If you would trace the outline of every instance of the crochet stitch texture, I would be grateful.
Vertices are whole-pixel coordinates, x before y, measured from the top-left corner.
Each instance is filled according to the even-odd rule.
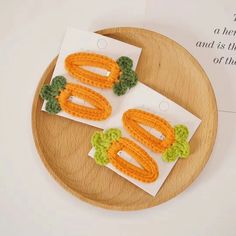
[[[122,118],[124,127],[128,131],[130,135],[149,148],[153,151],[158,153],[162,153],[162,159],[167,162],[171,162],[176,160],[178,158],[187,158],[190,154],[190,148],[189,144],[187,140],[189,133],[188,128],[183,125],[178,125],[173,127],[164,119],[154,114],[137,109],[130,109],[124,113]],[[143,128],[140,124],[153,128],[160,132],[164,137],[164,139],[159,139]]]
[[[43,99],[46,100],[46,105],[45,110],[51,114],[56,114],[62,110],[72,115],[73,116],[93,120],[103,120],[110,116],[112,110],[111,106],[105,97],[94,91],[90,89],[83,86],[77,84],[67,83],[65,77],[61,76],[56,76],[52,81],[51,85],[46,84],[42,88],[40,94]],[[88,107],[78,104],[71,102],[70,99],[71,95],[82,99],[90,103],[95,108]]]
[[[95,153],[94,158],[97,164],[102,165],[106,165],[110,163],[122,172],[133,178],[146,183],[150,183],[154,181],[158,178],[159,173],[158,169],[157,164],[142,148],[132,141],[126,138],[121,137],[121,131],[118,129],[109,129],[104,132],[95,132],[91,140],[92,145],[95,149]],[[121,151],[124,151],[131,155],[139,164],[141,167],[132,164],[121,157],[117,154]]]
[[[116,61],[106,56],[94,53],[89,53],[82,52],[78,53],[74,53],[67,56],[65,60],[65,68],[72,77],[79,80],[84,83],[97,87],[102,88],[113,88],[114,93],[119,96],[124,95],[126,92],[137,84],[138,80],[137,74],[132,70],[133,62],[129,57],[122,56]],[[101,75],[88,70],[83,67],[88,66],[100,68],[109,71],[109,75],[107,76]]]

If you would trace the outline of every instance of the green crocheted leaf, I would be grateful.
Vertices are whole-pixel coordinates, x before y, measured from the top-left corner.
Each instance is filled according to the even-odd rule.
[[[119,66],[121,69],[122,70],[127,69],[129,68],[130,70],[133,66],[133,62],[131,58],[130,60],[130,58],[125,56],[121,56],[120,59],[119,57],[117,61],[116,61]]]
[[[48,113],[52,114],[56,114],[61,111],[61,108],[57,99],[52,97],[53,98],[51,98],[47,101],[46,106],[45,108]]]
[[[57,76],[53,78],[51,85],[53,90],[58,91],[59,91],[65,88],[66,82],[66,78],[63,76]]]
[[[111,146],[112,142],[120,138],[121,136],[121,132],[119,129],[111,128],[104,132],[95,132],[92,137],[91,140],[91,142],[93,146],[95,149],[95,153],[94,158],[97,164],[102,165],[107,165],[105,164],[109,163],[108,152],[109,147]]]
[[[102,132],[95,132],[92,137],[91,140],[91,142],[94,147],[99,146],[100,140],[102,139],[101,134],[102,136]]]
[[[53,90],[51,86],[52,85],[44,85],[41,90],[40,92],[40,96],[45,100],[48,100],[58,95],[58,91]]]
[[[190,147],[188,142],[186,141],[179,142],[177,141],[162,154],[162,159],[167,162],[172,162],[176,160],[178,158],[187,158],[190,154]]]
[[[120,81],[124,82],[127,86],[128,88],[132,88],[133,87],[137,84],[138,80],[138,78],[136,72],[131,69],[124,69],[122,72],[121,76],[119,78]]]
[[[109,163],[109,159],[107,154],[107,150],[102,148],[97,148],[99,149],[96,149],[94,156],[95,162],[98,164],[103,166]]]
[[[117,82],[116,85],[115,83],[113,87],[113,91],[116,95],[120,96],[123,95],[127,92],[128,88],[127,84],[125,83],[126,82],[121,81]]]
[[[162,155],[162,160],[166,162],[174,162],[180,155],[180,151],[175,145],[174,143],[173,145],[166,150]]]
[[[190,146],[188,142],[186,141],[184,141],[180,143],[177,143],[180,153],[180,156],[178,157],[183,158],[187,158],[190,154]]]
[[[133,65],[133,61],[129,57],[123,56],[117,60],[117,63],[121,69],[121,74],[119,77],[119,82],[115,83],[113,87],[113,91],[115,94],[119,96],[124,95],[127,91],[129,89],[133,87],[137,84],[138,80],[137,74],[132,69]]]
[[[112,128],[110,129],[108,129],[105,133],[105,135],[110,142],[114,141],[120,138],[122,134],[121,135],[121,131],[120,129]]]
[[[96,132],[92,137],[92,144],[96,149],[97,147],[102,148],[100,147],[107,149],[110,145],[110,141],[103,132]]]
[[[175,135],[175,139],[180,142],[185,141],[187,140],[189,133],[188,128],[184,125],[176,125],[174,128]]]
[[[65,77],[61,76],[55,76],[57,77],[53,78],[51,85],[47,85],[49,84],[43,86],[40,92],[40,95],[43,99],[48,101],[49,100],[53,98],[54,98],[59,95],[60,91],[61,90],[65,87],[66,83],[66,81]]]

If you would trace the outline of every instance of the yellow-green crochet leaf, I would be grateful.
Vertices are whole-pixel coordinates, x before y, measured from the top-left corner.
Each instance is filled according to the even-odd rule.
[[[163,161],[169,162],[173,162],[174,161],[178,159],[176,158],[187,158],[190,154],[190,147],[188,142],[186,141],[180,141],[182,142],[177,141],[163,153],[162,156]]]
[[[102,132],[95,132],[94,135],[93,135],[91,140],[92,144],[95,148],[98,147],[108,148],[110,145],[110,140],[106,138],[105,134]]]
[[[177,145],[175,145],[175,143],[165,151],[162,155],[162,160],[166,162],[174,162],[180,155],[180,151]]]
[[[105,135],[111,142],[116,140],[120,138],[121,136],[121,131],[120,129],[112,128],[110,129],[108,129],[105,133]]]
[[[91,140],[91,142],[93,146],[95,149],[95,153],[94,158],[97,164],[101,165],[105,165],[109,163],[108,153],[107,155],[107,153],[109,148],[113,141],[114,141],[120,138],[121,136],[121,132],[119,129],[111,128],[104,132],[95,132],[92,137]]]
[[[109,163],[109,160],[107,154],[107,150],[102,148],[97,148],[99,149],[96,149],[94,157],[96,163],[103,166]]]
[[[176,125],[174,128],[175,136],[175,140],[180,141],[178,142],[186,141],[188,137],[189,133],[188,128],[184,125]]]
[[[180,151],[180,156],[178,157],[183,158],[187,158],[190,154],[190,147],[188,142],[187,141],[183,141],[185,142],[177,143],[177,144]]]
[[[91,140],[91,142],[94,147],[99,146],[99,143],[102,138],[101,139],[101,134],[103,133],[99,132],[95,132],[92,137]]]

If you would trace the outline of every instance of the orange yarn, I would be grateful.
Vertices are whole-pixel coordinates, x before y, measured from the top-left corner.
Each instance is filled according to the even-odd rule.
[[[126,138],[122,138],[122,137],[112,143],[108,150],[108,157],[111,164],[121,171],[129,176],[134,178],[140,181],[148,183],[155,181],[159,175],[157,164],[144,150],[132,141]],[[129,154],[140,164],[142,168],[136,166],[127,161],[120,157],[117,153],[122,150],[125,151]]]
[[[77,117],[93,120],[103,120],[107,118],[111,114],[112,110],[112,108],[107,100],[103,96],[96,92],[90,89],[80,85],[68,83],[67,85],[66,83],[65,89],[61,91],[58,97],[57,96],[61,109],[70,114]],[[92,108],[77,104],[74,103],[69,101],[70,96],[74,96],[80,98],[81,98],[88,102],[96,108]]]
[[[118,79],[120,72],[120,68],[116,62],[110,58],[105,56],[93,53],[73,53],[66,57],[65,62],[65,68],[68,72],[70,75],[84,83],[89,84],[96,87],[103,88],[111,88]],[[104,76],[87,70],[81,67],[83,66],[91,66],[99,68],[104,69],[110,72],[109,76]]]
[[[148,147],[153,151],[158,153],[162,153],[169,147],[174,143],[175,139],[174,129],[173,128],[167,121],[160,117],[156,115],[137,109],[130,109],[124,113],[123,116],[123,122],[124,126],[129,133],[136,139]],[[142,127],[141,128],[140,124],[148,126],[155,129],[160,132],[164,135],[164,139],[162,140],[156,137],[147,131]]]

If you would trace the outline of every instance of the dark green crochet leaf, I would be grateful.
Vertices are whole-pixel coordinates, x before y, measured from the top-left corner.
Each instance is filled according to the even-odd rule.
[[[53,78],[51,85],[44,85],[41,90],[40,95],[44,100],[48,100],[54,98],[59,95],[60,91],[65,88],[66,82],[66,81],[65,77],[61,76],[57,76]]]
[[[59,91],[65,88],[66,82],[66,78],[63,76],[57,76],[53,78],[51,85],[53,90],[58,91]]]
[[[122,57],[118,58],[117,63],[122,70],[127,69],[131,69],[133,67],[133,63],[132,59],[129,59],[131,58],[124,56],[120,56]]]
[[[120,81],[116,83],[113,87],[113,91],[116,95],[120,96],[125,94],[127,92],[128,88],[127,84],[124,82]]]
[[[51,85],[44,85],[41,90],[40,92],[40,96],[45,100],[48,100],[58,95],[59,92],[54,90]]]
[[[56,114],[61,111],[61,108],[57,99],[55,98],[51,98],[47,101],[46,106],[45,108],[48,113],[52,114]]]
[[[133,87],[137,84],[138,80],[138,78],[136,72],[131,69],[126,69],[124,70],[123,70],[121,75],[119,79],[119,80],[124,82],[127,86],[128,88],[132,88]]]

